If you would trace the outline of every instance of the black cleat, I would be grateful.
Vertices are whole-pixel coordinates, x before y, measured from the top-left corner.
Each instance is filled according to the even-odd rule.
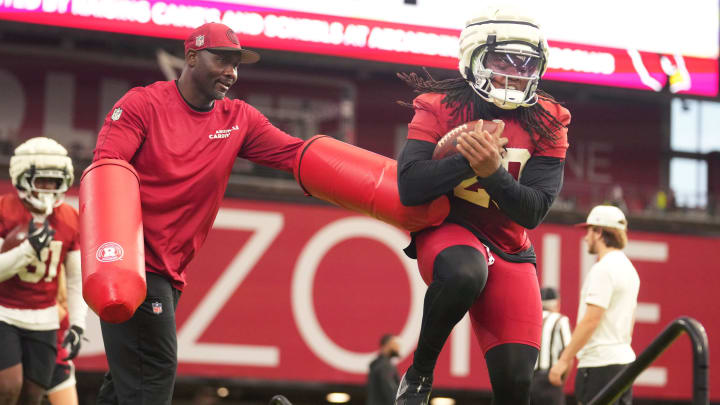
[[[417,373],[412,366],[411,366],[403,376],[399,386],[395,401],[395,405],[428,405],[430,395],[432,388],[432,376],[422,376]]]
[[[292,404],[287,398],[282,395],[276,395],[270,400],[269,405],[292,405]]]

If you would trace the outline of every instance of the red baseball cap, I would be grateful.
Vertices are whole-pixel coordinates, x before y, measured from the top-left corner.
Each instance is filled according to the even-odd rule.
[[[202,49],[225,51],[236,51],[241,53],[241,63],[248,64],[257,62],[260,58],[259,54],[253,51],[242,48],[236,35],[232,29],[225,25],[220,23],[206,23],[195,29],[185,41],[185,55],[190,50],[204,50]]]

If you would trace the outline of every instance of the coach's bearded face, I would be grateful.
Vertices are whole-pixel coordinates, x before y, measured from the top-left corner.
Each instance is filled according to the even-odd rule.
[[[241,55],[239,52],[228,51],[202,50],[197,53],[197,59],[195,64],[192,68],[192,75],[193,81],[200,93],[204,95],[208,100],[222,100],[226,95],[229,89],[237,80],[237,69],[240,63]]]

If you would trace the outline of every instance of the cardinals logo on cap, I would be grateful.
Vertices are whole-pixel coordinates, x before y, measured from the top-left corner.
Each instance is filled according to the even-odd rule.
[[[228,29],[226,32],[226,35],[229,40],[236,45],[239,45],[239,42],[236,35],[232,29]]]

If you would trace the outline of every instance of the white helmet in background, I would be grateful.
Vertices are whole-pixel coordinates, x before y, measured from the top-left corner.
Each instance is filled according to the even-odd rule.
[[[547,42],[538,25],[533,18],[526,15],[521,11],[503,6],[489,8],[479,15],[467,22],[460,36],[459,70],[461,74],[480,97],[504,109],[512,109],[531,106],[537,102],[536,90],[540,79],[547,69],[548,49]]]
[[[38,137],[30,139],[18,146],[10,160],[9,172],[13,184],[16,188],[21,199],[26,202],[39,213],[46,215],[52,213],[53,209],[61,204],[68,189],[73,182],[74,176],[72,162],[65,148],[53,139],[42,137]],[[55,189],[37,187],[36,181],[41,178],[55,180]]]

